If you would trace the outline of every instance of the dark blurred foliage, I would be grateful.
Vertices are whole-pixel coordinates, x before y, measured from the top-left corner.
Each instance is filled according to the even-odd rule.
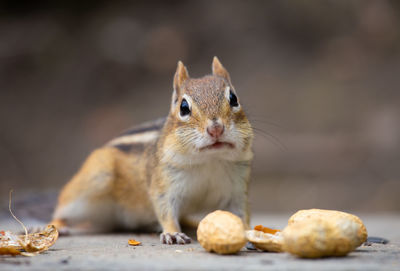
[[[216,54],[228,69],[256,131],[254,172],[250,196],[254,209],[278,211],[312,207],[374,211],[400,211],[400,94],[399,90],[400,76],[400,5],[398,1],[341,0],[319,1],[298,1],[0,1],[0,196],[6,198],[11,187],[19,194],[59,189],[76,171],[89,152],[130,126],[167,114],[172,90],[172,78],[178,60],[183,60],[194,78],[209,73],[212,57]]]

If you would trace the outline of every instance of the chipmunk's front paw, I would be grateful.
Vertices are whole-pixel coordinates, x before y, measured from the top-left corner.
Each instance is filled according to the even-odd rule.
[[[176,233],[161,233],[160,236],[160,242],[163,244],[187,244],[191,243],[191,238],[189,238],[186,234],[182,233],[174,232]]]

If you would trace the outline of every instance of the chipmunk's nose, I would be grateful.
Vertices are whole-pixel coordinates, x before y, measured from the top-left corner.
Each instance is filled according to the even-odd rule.
[[[208,125],[207,129],[207,133],[213,138],[217,139],[222,136],[222,135],[224,131],[224,126],[221,121],[217,120],[213,120],[211,124]]]

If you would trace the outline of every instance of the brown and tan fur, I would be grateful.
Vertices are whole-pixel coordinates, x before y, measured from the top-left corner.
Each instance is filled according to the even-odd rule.
[[[229,74],[215,56],[212,65],[213,74],[197,79],[190,78],[184,66],[180,61],[174,78],[174,88],[170,111],[167,118],[139,127],[112,140],[104,146],[94,151],[87,159],[80,170],[62,190],[52,221],[60,230],[72,233],[90,233],[110,231],[120,228],[129,230],[144,229],[152,231],[163,230],[160,236],[161,242],[170,244],[177,243],[183,244],[191,241],[181,230],[180,222],[195,213],[222,209],[230,211],[241,217],[245,224],[249,224],[247,193],[252,155],[251,147],[253,135],[251,126],[241,106],[230,104],[231,93],[236,93],[231,83]],[[189,104],[190,113],[186,115],[180,110],[184,99]],[[215,146],[222,143],[222,147]]]

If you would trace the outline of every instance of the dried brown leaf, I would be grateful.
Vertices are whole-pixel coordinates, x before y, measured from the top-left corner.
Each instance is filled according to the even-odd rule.
[[[9,196],[9,209],[10,213],[15,220],[21,224],[24,229],[25,233],[24,235],[17,235],[9,231],[0,231],[0,255],[13,255],[34,256],[43,251],[48,250],[50,246],[54,244],[58,238],[59,234],[57,230],[54,225],[48,225],[43,231],[29,234],[25,226],[13,213],[11,209],[11,203],[12,189]]]
[[[33,256],[36,254],[47,250],[55,243],[58,238],[58,232],[53,225],[48,225],[43,231],[26,235],[16,235],[9,231],[7,231],[0,235],[0,255],[16,255]]]

